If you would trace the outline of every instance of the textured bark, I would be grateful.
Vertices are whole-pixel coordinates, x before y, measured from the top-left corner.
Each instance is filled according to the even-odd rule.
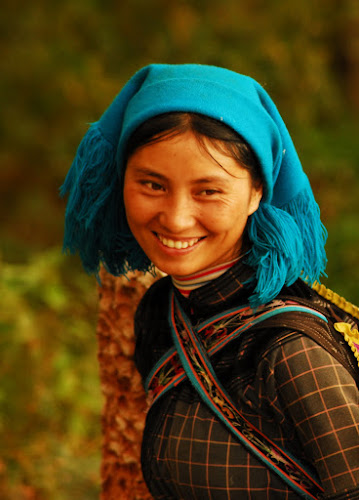
[[[145,500],[151,498],[143,480],[140,465],[140,450],[147,406],[145,395],[140,378],[133,361],[134,346],[133,319],[138,302],[146,290],[154,280],[150,275],[132,273],[128,278],[116,278],[101,270],[102,285],[99,289],[99,317],[97,330],[99,346],[98,356],[100,369],[101,387],[104,398],[102,421],[103,442],[101,472],[102,485],[101,500]]]

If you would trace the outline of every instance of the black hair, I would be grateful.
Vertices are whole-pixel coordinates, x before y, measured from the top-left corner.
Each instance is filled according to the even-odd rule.
[[[189,131],[193,133],[201,146],[208,152],[204,139],[207,138],[218,151],[235,159],[239,165],[249,171],[254,184],[258,185],[262,183],[262,177],[259,163],[252,149],[246,141],[237,133],[227,125],[217,120],[207,116],[196,113],[188,112],[168,112],[170,113],[161,114],[149,119],[138,127],[128,140],[125,152],[125,158],[126,162],[136,150],[146,145],[151,144],[177,136]]]

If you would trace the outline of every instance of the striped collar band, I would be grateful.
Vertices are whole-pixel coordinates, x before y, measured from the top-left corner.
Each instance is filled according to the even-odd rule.
[[[196,289],[205,285],[211,281],[217,278],[223,274],[236,263],[239,261],[239,257],[229,262],[223,263],[218,265],[195,273],[184,277],[178,278],[171,277],[173,285],[175,286],[184,297],[188,297],[192,290]]]

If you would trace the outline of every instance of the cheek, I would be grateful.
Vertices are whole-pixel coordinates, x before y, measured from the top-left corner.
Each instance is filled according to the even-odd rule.
[[[134,210],[134,206],[138,204],[138,200],[137,191],[135,190],[134,183],[127,179],[126,175],[125,175],[123,191],[123,196],[126,213],[130,213]]]
[[[214,236],[219,236],[222,238],[229,238],[234,241],[241,238],[242,235],[247,222],[247,216],[243,214],[238,214],[238,212],[234,210],[218,210],[212,215],[208,215],[200,220],[203,226]]]
[[[247,199],[243,204],[241,201],[235,200],[236,202],[215,207],[208,212],[202,219],[202,223],[207,227],[207,229],[213,233],[226,238],[230,238],[231,241],[235,241],[240,240],[247,224],[248,218],[249,204]]]
[[[152,219],[155,215],[155,205],[152,200],[148,200],[134,191],[124,189],[124,201],[126,217],[130,227],[143,225]]]
[[[139,201],[135,194],[131,189],[127,187],[125,182],[123,194],[125,210],[127,220],[130,225],[134,222],[136,222],[140,214],[144,212],[139,209]]]
[[[207,212],[206,216],[208,221],[211,221],[211,223],[220,225],[221,226],[232,226],[236,222],[242,221],[247,218],[248,214],[248,205],[247,200],[243,202],[243,200],[234,199],[234,200],[226,203],[222,203],[217,205]]]

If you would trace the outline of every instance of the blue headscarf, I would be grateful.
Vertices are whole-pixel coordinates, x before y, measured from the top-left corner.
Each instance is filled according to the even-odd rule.
[[[101,261],[112,275],[123,275],[129,270],[149,270],[152,265],[135,240],[127,225],[121,187],[119,181],[125,168],[124,153],[128,139],[138,126],[154,116],[169,112],[194,112],[208,116],[226,124],[239,134],[252,148],[260,164],[264,186],[264,194],[258,210],[249,218],[248,235],[252,245],[246,259],[254,270],[252,304],[265,303],[276,296],[284,285],[290,285],[300,276],[312,283],[324,273],[326,262],[325,249],[326,231],[320,220],[320,214],[307,177],[304,172],[289,133],[274,103],[261,85],[251,78],[223,68],[194,64],[174,65],[154,64],[142,68],[131,78],[99,120],[91,126],[81,143],[61,191],[62,195],[69,194],[65,222],[64,248],[72,253],[79,252],[86,272],[98,274]]]

